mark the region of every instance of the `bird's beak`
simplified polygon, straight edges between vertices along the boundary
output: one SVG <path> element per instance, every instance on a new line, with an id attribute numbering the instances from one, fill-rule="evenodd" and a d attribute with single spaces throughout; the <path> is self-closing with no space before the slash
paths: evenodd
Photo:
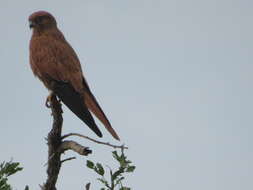
<path id="1" fill-rule="evenodd" d="M 29 21 L 29 27 L 32 28 L 35 26 L 34 22 L 33 21 Z"/>

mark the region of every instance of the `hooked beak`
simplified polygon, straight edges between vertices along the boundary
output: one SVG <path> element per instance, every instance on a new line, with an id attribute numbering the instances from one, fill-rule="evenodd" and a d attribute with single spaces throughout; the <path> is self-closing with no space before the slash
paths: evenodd
<path id="1" fill-rule="evenodd" d="M 33 21 L 29 21 L 29 25 L 30 29 L 34 27 L 35 25 Z"/>

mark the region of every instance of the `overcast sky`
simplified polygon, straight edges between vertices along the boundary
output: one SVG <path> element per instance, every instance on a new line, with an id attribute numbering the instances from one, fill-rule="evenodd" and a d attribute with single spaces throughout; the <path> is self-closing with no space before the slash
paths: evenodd
<path id="1" fill-rule="evenodd" d="M 130 147 L 127 154 L 137 167 L 136 172 L 128 177 L 127 185 L 136 190 L 152 190 L 156 189 L 171 190 L 253 190 L 253 156 L 252 149 L 253 141 L 252 134 L 253 92 L 252 88 L 253 78 L 253 36 L 252 18 L 253 1 L 245 0 L 102 0 L 52 1 L 48 0 L 38 1 L 30 0 L 24 1 L 2 0 L 0 4 L 0 62 L 1 66 L 0 75 L 1 96 L 0 103 L 0 123 L 1 127 L 0 148 L 0 161 L 13 159 L 20 162 L 25 169 L 10 179 L 15 189 L 23 189 L 27 183 L 31 189 L 36 189 L 46 180 L 46 174 L 47 148 L 45 138 L 51 127 L 52 120 L 49 109 L 44 106 L 45 98 L 49 94 L 40 81 L 33 76 L 29 64 L 29 54 L 28 47 L 31 34 L 27 20 L 28 16 L 36 10 L 47 10 L 56 17 L 59 27 L 80 58 L 83 70 L 92 90 L 124 143 Z M 69 152 L 64 157 L 76 155 L 78 159 L 63 165 L 57 187 L 62 190 L 75 189 L 84 189 L 84 185 L 90 181 L 94 190 L 101 186 L 95 182 L 97 176 L 85 167 L 86 158 Z M 64 133 L 76 132 L 97 138 L 80 120 L 64 107 Z M 79 142 L 92 148 L 94 154 L 87 158 L 107 165 L 112 165 L 111 148 L 91 143 L 83 139 L 74 138 Z M 103 141 L 116 143 L 104 128 L 101 123 L 97 122 L 104 135 Z"/>

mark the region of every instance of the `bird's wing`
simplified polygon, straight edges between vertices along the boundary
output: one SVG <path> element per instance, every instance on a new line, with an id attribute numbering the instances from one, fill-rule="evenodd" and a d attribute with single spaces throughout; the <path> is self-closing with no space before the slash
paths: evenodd
<path id="1" fill-rule="evenodd" d="M 46 36 L 42 36 L 31 40 L 30 49 L 30 61 L 33 72 L 37 76 L 44 82 L 43 80 L 49 76 L 54 79 L 60 81 L 69 82 L 73 87 L 76 91 L 81 93 L 83 89 L 82 78 L 83 78 L 82 74 L 82 70 L 77 56 L 71 46 L 64 39 L 58 40 L 60 39 L 51 38 Z"/>
<path id="2" fill-rule="evenodd" d="M 101 132 L 97 126 L 92 116 L 84 102 L 83 98 L 84 96 L 76 91 L 71 84 L 67 82 L 59 81 L 54 80 L 53 89 L 54 92 L 69 109 L 77 116 L 92 130 L 100 137 L 102 137 L 102 133 Z"/>

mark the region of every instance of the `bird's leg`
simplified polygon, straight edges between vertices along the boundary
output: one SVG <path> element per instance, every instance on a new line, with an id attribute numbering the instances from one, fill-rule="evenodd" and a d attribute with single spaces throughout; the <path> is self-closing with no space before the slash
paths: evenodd
<path id="1" fill-rule="evenodd" d="M 47 108 L 51 108 L 51 101 L 53 96 L 55 96 L 55 95 L 51 90 L 50 92 L 46 99 L 45 105 Z"/>

